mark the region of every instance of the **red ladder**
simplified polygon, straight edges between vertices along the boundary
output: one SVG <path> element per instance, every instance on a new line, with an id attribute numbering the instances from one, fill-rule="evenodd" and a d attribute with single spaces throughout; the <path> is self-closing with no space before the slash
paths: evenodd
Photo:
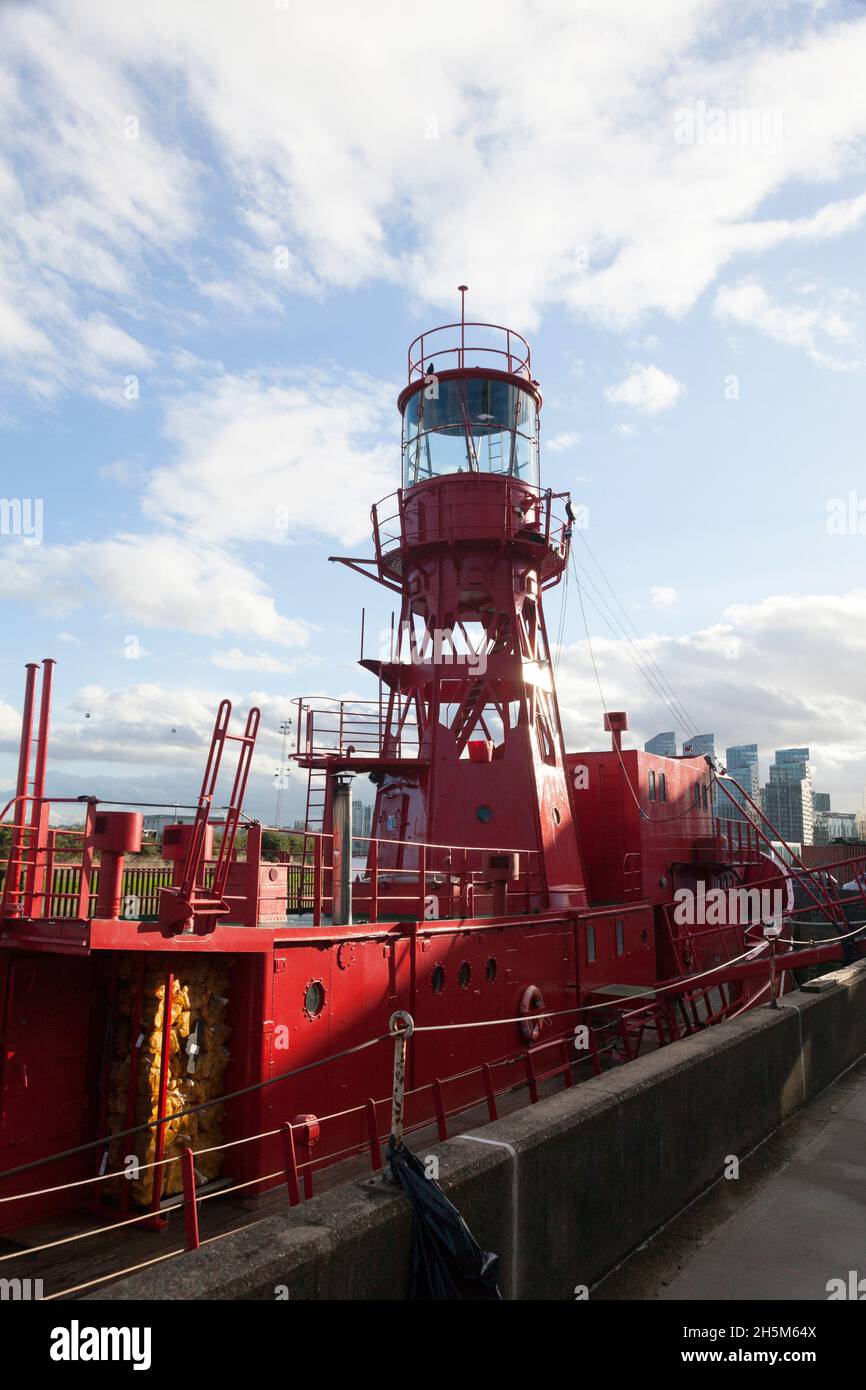
<path id="1" fill-rule="evenodd" d="M 229 733 L 232 704 L 227 698 L 221 702 L 217 713 L 211 745 L 205 769 L 182 879 L 179 886 L 160 889 L 159 922 L 165 934 L 179 934 L 190 927 L 201 934 L 214 931 L 217 918 L 229 911 L 225 890 L 261 715 L 259 707 L 250 708 L 243 735 Z M 225 817 L 223 832 L 211 887 L 207 889 L 201 881 L 206 834 L 223 753 L 227 742 L 238 742 L 240 747 L 233 786 Z"/>

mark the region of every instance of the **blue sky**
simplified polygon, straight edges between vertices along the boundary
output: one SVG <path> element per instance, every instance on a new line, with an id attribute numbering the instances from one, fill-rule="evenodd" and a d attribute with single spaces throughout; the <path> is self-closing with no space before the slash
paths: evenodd
<path id="1" fill-rule="evenodd" d="M 297 693 L 370 694 L 354 664 L 362 603 L 370 633 L 387 625 L 391 602 L 373 586 L 326 562 L 329 553 L 369 554 L 368 507 L 399 484 L 397 397 L 410 338 L 457 313 L 457 283 L 468 282 L 467 313 L 526 332 L 543 392 L 542 477 L 588 506 L 587 542 L 696 725 L 724 744 L 811 745 L 817 785 L 854 811 L 866 785 L 864 391 L 866 16 L 860 3 L 723 5 L 710 0 L 444 5 L 346 5 L 154 3 L 141 11 L 76 0 L 62 6 L 5 4 L 0 17 L 0 449 L 3 499 L 42 500 L 41 543 L 0 533 L 0 786 L 12 784 L 23 662 L 58 657 L 53 788 L 181 799 L 196 790 L 208 727 L 220 696 L 263 705 L 263 728 L 250 807 L 271 814 L 279 726 Z M 676 722 L 589 601 L 586 610 L 608 707 L 627 708 L 637 741 Z M 560 691 L 569 746 L 597 744 L 602 716 L 573 580 L 565 614 Z M 289 816 L 300 813 L 300 779 L 285 794 Z M 562 593 L 551 593 L 547 621 L 557 631 Z"/>

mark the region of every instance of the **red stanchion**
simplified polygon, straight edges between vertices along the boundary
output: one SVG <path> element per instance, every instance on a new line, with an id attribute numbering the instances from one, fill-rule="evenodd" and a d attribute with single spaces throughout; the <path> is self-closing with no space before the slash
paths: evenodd
<path id="1" fill-rule="evenodd" d="M 286 1163 L 286 1174 L 289 1202 L 290 1207 L 300 1205 L 300 1194 L 298 1176 L 298 1170 L 293 1131 L 292 1126 L 288 1123 L 282 1125 Z"/>
<path id="2" fill-rule="evenodd" d="M 375 1101 L 369 1098 L 365 1106 L 365 1111 L 372 1168 L 379 1172 L 382 1168 L 381 1150 L 378 1133 Z"/>
<path id="3" fill-rule="evenodd" d="M 433 1079 L 433 1094 L 439 1140 L 443 1141 L 448 1138 L 447 1121 L 445 1110 L 443 1089 L 440 1079 Z"/>
<path id="4" fill-rule="evenodd" d="M 498 1119 L 498 1112 L 491 1068 L 488 1064 L 484 1064 L 482 1069 L 483 1079 L 490 1121 L 494 1121 Z"/>
<path id="5" fill-rule="evenodd" d="M 199 1238 L 198 1213 L 196 1194 L 196 1183 L 193 1151 L 187 1147 L 181 1154 L 181 1163 L 183 1186 L 183 1202 L 186 1250 L 197 1249 L 200 1243 Z"/>

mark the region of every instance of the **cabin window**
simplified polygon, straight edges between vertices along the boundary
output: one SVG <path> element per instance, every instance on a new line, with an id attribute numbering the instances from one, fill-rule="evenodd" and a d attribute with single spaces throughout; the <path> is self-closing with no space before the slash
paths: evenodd
<path id="1" fill-rule="evenodd" d="M 658 781 L 659 793 L 659 802 L 666 802 L 666 775 L 660 772 Z"/>
<path id="2" fill-rule="evenodd" d="M 623 924 L 622 919 L 616 919 L 615 927 L 616 937 L 616 954 L 619 956 L 624 954 L 624 943 Z"/>
<path id="3" fill-rule="evenodd" d="M 700 784 L 696 783 L 694 787 L 694 803 L 696 808 L 700 809 L 701 799 L 701 795 Z"/>
<path id="4" fill-rule="evenodd" d="M 587 964 L 595 963 L 596 957 L 595 927 L 593 923 L 586 923 L 586 952 Z"/>
<path id="5" fill-rule="evenodd" d="M 708 810 L 708 788 L 705 783 L 702 788 L 702 805 L 704 810 Z"/>
<path id="6" fill-rule="evenodd" d="M 656 775 L 654 770 L 650 770 L 649 775 L 649 799 L 651 802 L 656 800 Z"/>

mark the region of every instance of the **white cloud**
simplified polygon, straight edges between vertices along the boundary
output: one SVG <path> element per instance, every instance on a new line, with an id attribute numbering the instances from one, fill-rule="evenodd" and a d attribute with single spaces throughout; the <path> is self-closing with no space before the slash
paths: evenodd
<path id="1" fill-rule="evenodd" d="M 0 750 L 17 753 L 19 746 L 21 727 L 21 712 L 4 701 L 0 699 Z"/>
<path id="2" fill-rule="evenodd" d="M 547 452 L 563 452 L 578 446 L 581 442 L 581 434 L 571 431 L 566 431 L 558 434 L 546 441 L 544 447 Z"/>
<path id="3" fill-rule="evenodd" d="M 213 543 L 264 542 L 276 545 L 298 537 L 327 536 L 350 546 L 368 539 L 370 502 L 393 492 L 399 481 L 399 437 L 394 388 L 358 373 L 307 372 L 223 376 L 173 403 L 164 429 L 177 448 L 176 459 L 151 475 L 144 510 L 163 525 L 179 523 L 191 537 Z"/>
<path id="4" fill-rule="evenodd" d="M 142 463 L 136 460 L 118 459 L 99 467 L 99 476 L 112 480 L 124 487 L 130 487 L 140 485 L 146 476 L 146 470 Z"/>
<path id="5" fill-rule="evenodd" d="M 297 663 L 285 661 L 264 653 L 249 653 L 236 647 L 216 652 L 210 658 L 211 664 L 222 669 L 237 671 L 257 671 L 265 673 L 290 674 L 297 670 Z"/>
<path id="6" fill-rule="evenodd" d="M 338 1 L 295 24 L 293 8 L 153 0 L 144 10 L 87 0 L 40 6 L 6 5 L 0 19 L 9 74 L 0 87 L 0 202 L 10 237 L 0 272 L 0 335 L 9 350 L 43 362 L 41 374 L 13 358 L 12 368 L 29 389 L 43 393 L 89 383 L 74 364 L 93 291 L 111 300 L 105 327 L 128 332 L 117 316 L 128 311 L 177 316 L 177 285 L 200 286 L 202 313 L 280 312 L 287 295 L 384 281 L 404 283 L 420 300 L 453 306 L 455 280 L 464 277 L 483 315 L 532 328 L 549 304 L 619 329 L 636 325 L 652 310 L 681 317 L 734 257 L 781 245 L 843 236 L 863 223 L 866 197 L 827 198 L 827 183 L 857 172 L 866 123 L 866 17 L 779 6 L 772 25 L 756 32 L 754 7 L 738 10 L 716 0 L 659 0 L 649 8 L 621 0 L 591 6 L 442 0 L 434 24 L 422 0 L 407 0 L 400 13 L 400 58 L 395 62 L 393 12 Z M 782 113 L 781 137 L 773 142 L 677 142 L 677 114 L 699 105 Z M 761 218 L 762 207 L 789 185 L 812 206 L 800 217 Z M 510 200 L 507 218 L 489 216 L 523 169 L 532 169 L 532 198 Z M 213 183 L 220 187 L 218 224 L 211 213 Z"/>
<path id="7" fill-rule="evenodd" d="M 91 684 L 78 689 L 63 707 L 58 702 L 53 720 L 48 778 L 48 795 L 76 795 L 86 792 L 105 798 L 187 804 L 195 802 L 219 704 L 228 692 L 218 688 L 172 688 L 145 681 L 124 686 Z M 281 722 L 292 719 L 294 710 L 289 698 L 248 689 L 228 691 L 232 703 L 231 732 L 240 732 L 252 705 L 259 706 L 262 716 L 245 804 L 248 812 L 270 821 L 274 807 L 274 770 L 282 745 Z M 17 753 L 21 713 L 0 700 L 0 750 Z M 289 820 L 303 812 L 306 774 L 291 765 L 283 801 Z M 225 753 L 215 799 L 217 806 L 227 802 L 237 758 L 230 744 Z M 63 818 L 69 821 L 70 807 L 62 807 Z"/>
<path id="8" fill-rule="evenodd" d="M 0 595 L 31 601 L 41 610 L 64 616 L 86 605 L 126 622 L 217 637 L 230 633 L 290 646 L 304 646 L 313 628 L 280 612 L 267 583 L 251 565 L 257 547 L 304 543 L 323 538 L 347 547 L 369 540 L 369 501 L 392 495 L 399 482 L 399 430 L 392 386 L 359 373 L 312 369 L 231 376 L 204 368 L 193 389 L 173 401 L 163 427 L 176 452 L 171 462 L 148 472 L 136 461 L 116 460 L 100 473 L 124 485 L 145 484 L 141 505 L 149 527 L 67 545 L 51 544 L 11 549 L 0 571 Z M 271 671 L 288 669 L 276 656 Z M 231 669 L 269 669 L 255 664 Z"/>
<path id="9" fill-rule="evenodd" d="M 244 565 L 216 546 L 192 545 L 182 537 L 162 534 L 121 534 L 110 539 L 65 545 L 8 548 L 0 572 L 0 596 L 27 600 L 46 612 L 64 616 L 93 603 L 109 616 L 140 623 L 145 627 L 168 628 L 210 636 L 236 631 L 283 645 L 304 645 L 311 630 L 307 623 L 281 615 L 264 583 Z"/>
<path id="10" fill-rule="evenodd" d="M 866 589 L 838 595 L 782 594 L 728 608 L 714 625 L 676 638 L 650 633 L 638 643 L 641 652 L 658 663 L 689 713 L 693 724 L 716 733 L 717 747 L 756 740 L 765 759 L 777 747 L 808 745 L 821 773 L 818 790 L 832 790 L 837 808 L 854 810 L 860 803 L 866 777 L 866 697 L 862 677 L 866 653 Z M 132 795 L 188 800 L 198 780 L 218 704 L 226 690 L 201 688 L 167 689 L 152 682 L 126 686 L 90 685 L 79 691 L 57 715 L 52 736 L 51 767 L 55 790 L 64 765 L 77 769 L 64 775 L 63 786 L 71 793 L 91 788 L 102 795 Z M 627 709 L 631 728 L 626 740 L 637 746 L 663 728 L 691 734 L 636 669 L 630 645 L 599 635 L 591 640 L 608 708 Z M 605 747 L 601 705 L 585 640 L 564 647 L 558 667 L 558 685 L 568 749 Z M 229 690 L 238 722 L 252 703 L 262 707 L 263 718 L 250 803 L 269 815 L 273 805 L 273 771 L 280 744 L 279 724 L 295 714 L 289 698 L 247 689 Z M 16 750 L 21 712 L 0 700 L 0 749 Z M 303 778 L 299 774 L 289 802 L 300 815 Z M 114 764 L 128 769 L 119 780 L 103 775 L 102 768 Z M 146 784 L 135 768 L 141 767 L 156 780 Z M 350 699 L 357 691 L 332 691 Z M 827 686 L 826 671 L 833 671 L 832 689 Z"/>
<path id="11" fill-rule="evenodd" d="M 866 778 L 866 696 L 862 676 L 866 653 L 866 589 L 838 595 L 773 594 L 756 603 L 731 606 L 711 627 L 675 638 L 649 634 L 639 644 L 646 660 L 653 657 L 672 684 L 695 726 L 715 732 L 718 749 L 737 743 L 757 741 L 763 758 L 782 747 L 808 745 L 822 775 L 817 790 L 830 790 L 837 808 L 853 810 L 859 805 Z M 591 641 L 608 707 L 628 710 L 632 744 L 637 746 L 660 730 L 676 726 L 681 738 L 688 731 L 641 675 L 626 644 L 601 635 Z M 585 640 L 563 649 L 559 667 L 559 686 L 567 746 L 575 750 L 602 746 L 602 711 Z M 827 682 L 827 671 L 834 673 L 831 688 Z"/>
<path id="12" fill-rule="evenodd" d="M 151 366 L 154 360 L 152 354 L 140 343 L 124 331 L 108 321 L 101 315 L 93 315 L 82 325 L 81 334 L 83 343 L 97 358 L 114 363 L 121 370 L 128 367 L 145 368 Z"/>
<path id="13" fill-rule="evenodd" d="M 751 327 L 785 346 L 802 348 L 813 361 L 837 370 L 856 370 L 862 368 L 863 362 L 849 359 L 845 361 L 828 354 L 823 338 L 835 345 L 852 342 L 853 327 L 833 304 L 823 303 L 818 305 L 780 304 L 773 301 L 763 286 L 754 281 L 743 281 L 736 285 L 720 287 L 715 298 L 714 311 L 721 321 Z M 815 287 L 809 286 L 803 291 L 811 294 Z"/>
<path id="14" fill-rule="evenodd" d="M 653 606 L 662 609 L 670 608 L 674 606 L 678 600 L 679 596 L 677 591 L 674 587 L 653 586 L 650 591 L 650 599 Z"/>
<path id="15" fill-rule="evenodd" d="M 606 389 L 605 396 L 611 404 L 626 405 L 650 414 L 672 408 L 684 393 L 685 387 L 676 378 L 653 365 L 635 365 L 623 381 Z"/>

